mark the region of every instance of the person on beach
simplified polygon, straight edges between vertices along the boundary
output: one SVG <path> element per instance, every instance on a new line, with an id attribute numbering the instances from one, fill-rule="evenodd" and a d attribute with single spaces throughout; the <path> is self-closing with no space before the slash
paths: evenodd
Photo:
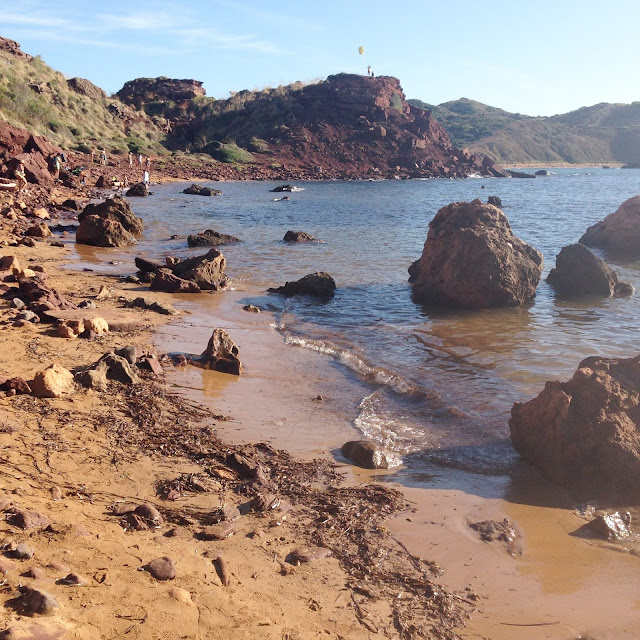
<path id="1" fill-rule="evenodd" d="M 58 154 L 55 154 L 52 159 L 53 174 L 55 180 L 59 179 L 59 175 L 61 166 L 61 163 L 60 158 Z"/>
<path id="2" fill-rule="evenodd" d="M 133 166 L 133 155 L 131 151 L 130 151 L 128 155 L 129 165 L 130 168 L 134 167 Z"/>
<path id="3" fill-rule="evenodd" d="M 149 156 L 147 156 L 145 161 L 147 170 L 150 169 L 150 160 Z"/>
<path id="4" fill-rule="evenodd" d="M 146 169 L 143 174 L 143 184 L 146 186 L 148 186 L 150 182 L 149 173 Z"/>
<path id="5" fill-rule="evenodd" d="M 143 158 L 142 154 L 138 154 L 138 163 L 141 168 L 143 164 Z"/>
<path id="6" fill-rule="evenodd" d="M 101 164 L 106 166 L 107 162 L 107 154 L 105 149 L 102 149 L 101 154 Z"/>
<path id="7" fill-rule="evenodd" d="M 95 151 L 92 147 L 91 152 L 91 163 L 93 164 L 95 161 Z"/>
<path id="8" fill-rule="evenodd" d="M 18 192 L 21 192 L 27 184 L 27 181 L 25 173 L 25 169 L 24 165 L 22 161 L 20 161 L 17 167 L 14 171 L 14 176 L 16 180 L 18 188 Z"/>

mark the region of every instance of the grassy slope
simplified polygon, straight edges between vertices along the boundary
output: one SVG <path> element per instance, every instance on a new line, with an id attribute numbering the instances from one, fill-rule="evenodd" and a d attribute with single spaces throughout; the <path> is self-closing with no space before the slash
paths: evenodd
<path id="1" fill-rule="evenodd" d="M 550 117 L 536 118 L 511 113 L 470 100 L 462 99 L 433 107 L 415 100 L 409 101 L 416 106 L 432 109 L 435 116 L 446 128 L 454 143 L 460 146 L 469 146 L 475 151 L 486 154 L 500 162 L 507 163 L 557 162 L 581 163 L 617 161 L 631 163 L 640 163 L 640 102 L 628 105 L 603 103 L 564 114 Z"/>
<path id="2" fill-rule="evenodd" d="M 109 104 L 115 103 L 122 107 L 117 99 L 89 98 L 70 89 L 63 74 L 51 69 L 38 57 L 29 60 L 0 52 L 0 118 L 15 126 L 24 128 L 35 134 L 46 136 L 54 142 L 67 149 L 82 147 L 103 147 L 112 152 L 125 152 L 130 148 L 158 152 L 162 150 L 159 144 L 162 133 L 147 116 L 128 111 L 127 123 L 110 112 L 108 108 Z M 29 85 L 39 85 L 45 90 L 39 93 Z"/>

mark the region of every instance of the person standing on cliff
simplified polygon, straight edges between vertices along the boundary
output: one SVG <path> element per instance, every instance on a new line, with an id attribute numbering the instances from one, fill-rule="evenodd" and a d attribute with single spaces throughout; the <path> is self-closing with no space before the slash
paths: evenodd
<path id="1" fill-rule="evenodd" d="M 367 75 L 370 76 L 371 74 L 371 67 L 372 66 L 368 65 L 367 70 Z"/>
<path id="2" fill-rule="evenodd" d="M 25 173 L 25 169 L 24 165 L 22 161 L 20 161 L 17 167 L 14 171 L 14 176 L 16 179 L 18 188 L 18 192 L 21 192 L 27 184 L 27 181 Z"/>

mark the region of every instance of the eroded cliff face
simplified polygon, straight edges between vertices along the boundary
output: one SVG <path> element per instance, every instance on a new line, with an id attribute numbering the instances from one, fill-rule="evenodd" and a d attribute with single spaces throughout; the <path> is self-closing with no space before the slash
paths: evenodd
<path id="1" fill-rule="evenodd" d="M 156 101 L 164 102 L 168 101 L 177 103 L 189 100 L 193 98 L 206 95 L 206 91 L 202 86 L 202 82 L 191 79 L 172 79 L 164 77 L 156 78 L 140 78 L 126 82 L 121 90 L 115 93 L 121 101 L 138 109 L 142 108 L 145 103 Z"/>

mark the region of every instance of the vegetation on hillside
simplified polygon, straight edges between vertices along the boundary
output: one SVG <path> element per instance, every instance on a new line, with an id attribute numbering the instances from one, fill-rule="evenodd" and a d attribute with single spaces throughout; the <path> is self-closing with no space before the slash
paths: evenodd
<path id="1" fill-rule="evenodd" d="M 72 89 L 63 74 L 51 69 L 40 57 L 22 58 L 0 51 L 0 118 L 15 126 L 25 128 L 35 134 L 45 136 L 63 148 L 83 150 L 99 147 L 105 148 L 110 153 L 125 152 L 129 150 L 160 153 L 164 149 L 159 143 L 163 136 L 162 130 L 145 114 L 135 112 L 115 99 L 84 95 Z"/>

